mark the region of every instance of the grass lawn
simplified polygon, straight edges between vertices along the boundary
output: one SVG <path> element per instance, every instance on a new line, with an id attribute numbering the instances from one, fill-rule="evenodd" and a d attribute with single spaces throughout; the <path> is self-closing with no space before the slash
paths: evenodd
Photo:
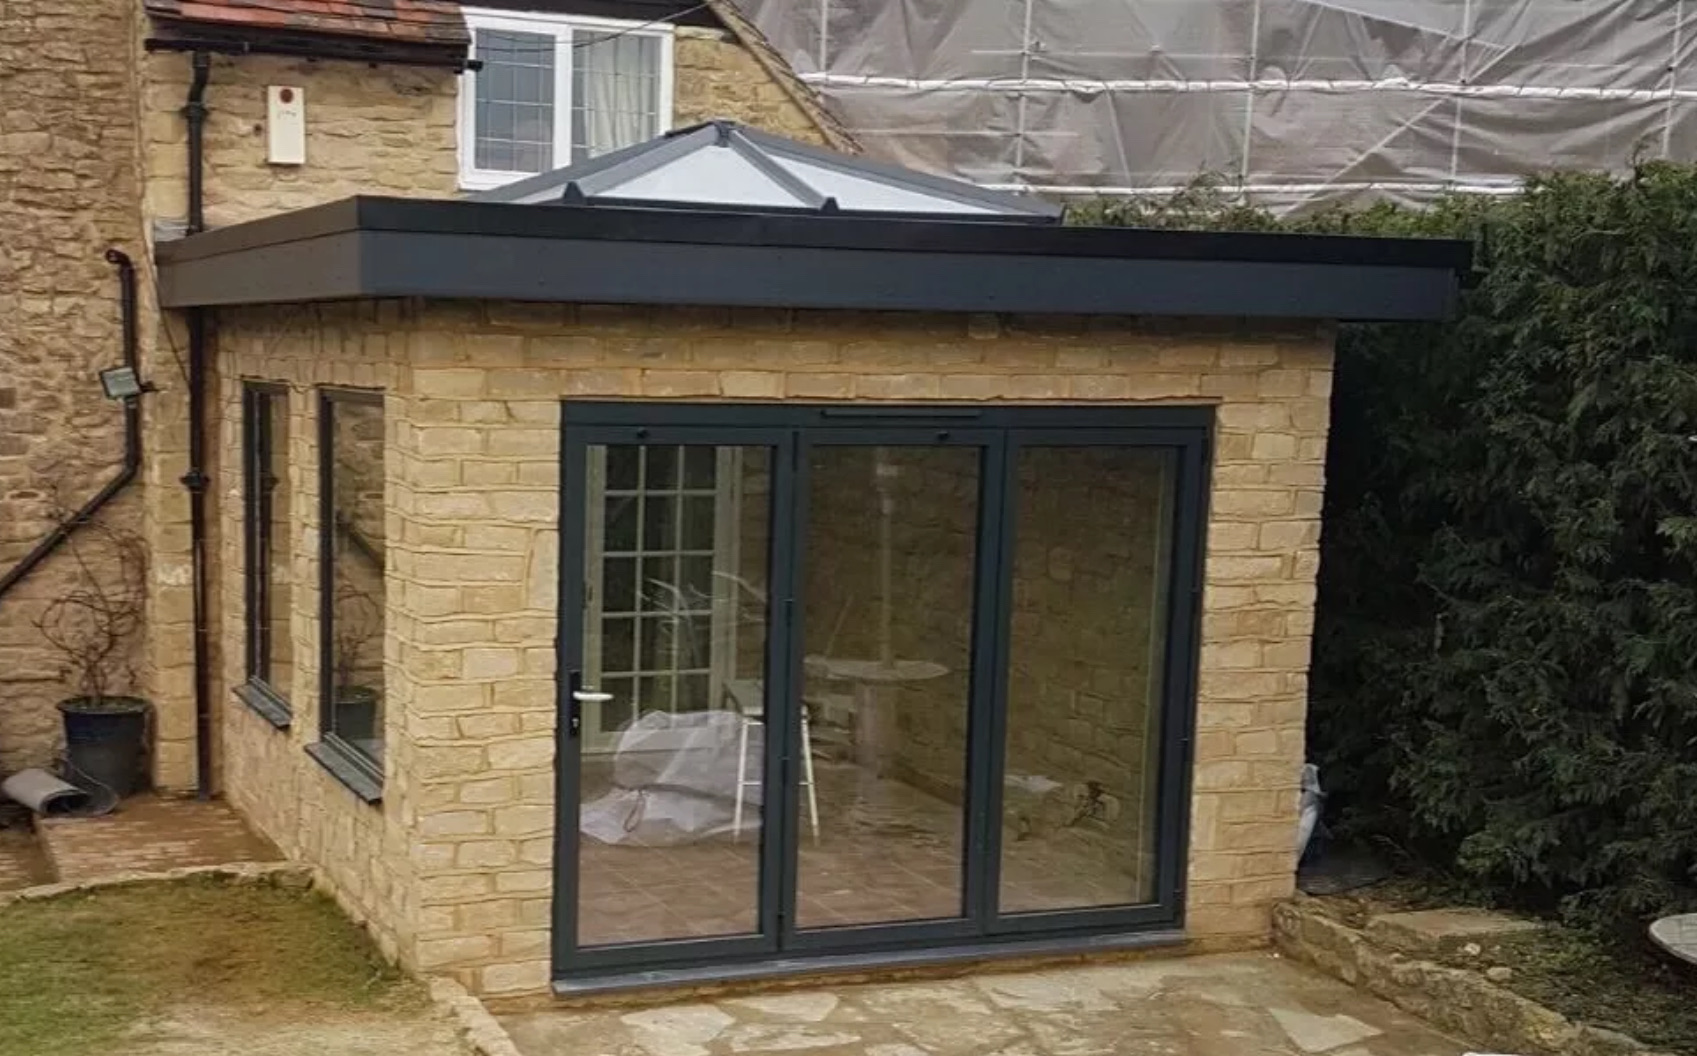
<path id="1" fill-rule="evenodd" d="M 140 884 L 0 907 L 0 1056 L 76 1056 L 141 1051 L 126 1038 L 138 1025 L 186 1006 L 297 1021 L 311 1013 L 366 1012 L 416 1016 L 429 1006 L 423 988 L 384 963 L 364 935 L 323 895 L 272 884 L 199 879 L 182 882 Z"/>

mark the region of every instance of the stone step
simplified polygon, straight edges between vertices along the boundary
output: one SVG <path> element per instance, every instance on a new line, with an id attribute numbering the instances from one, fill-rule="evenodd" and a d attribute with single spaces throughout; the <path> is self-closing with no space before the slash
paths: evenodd
<path id="1" fill-rule="evenodd" d="M 1452 908 L 1411 911 L 1377 915 L 1370 919 L 1365 929 L 1367 936 L 1375 942 L 1410 956 L 1430 959 L 1463 952 L 1466 946 L 1537 931 L 1541 925 L 1536 921 L 1480 909 Z"/>

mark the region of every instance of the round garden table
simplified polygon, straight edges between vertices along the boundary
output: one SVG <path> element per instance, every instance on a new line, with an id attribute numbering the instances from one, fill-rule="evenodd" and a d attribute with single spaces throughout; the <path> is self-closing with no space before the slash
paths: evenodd
<path id="1" fill-rule="evenodd" d="M 882 737 L 888 723 L 883 720 L 877 687 L 932 680 L 948 674 L 949 670 L 945 665 L 923 660 L 897 660 L 886 663 L 875 659 L 845 659 L 811 656 L 804 660 L 806 673 L 811 677 L 850 683 L 854 688 L 855 714 L 855 755 L 857 764 L 875 774 L 881 774 L 884 760 Z"/>
<path id="2" fill-rule="evenodd" d="M 1649 932 L 1652 941 L 1672 956 L 1689 964 L 1697 965 L 1697 913 L 1663 917 L 1650 925 Z"/>

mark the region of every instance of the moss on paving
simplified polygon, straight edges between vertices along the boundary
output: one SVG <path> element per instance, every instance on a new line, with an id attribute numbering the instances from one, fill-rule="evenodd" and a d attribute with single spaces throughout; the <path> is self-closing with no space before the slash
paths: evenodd
<path id="1" fill-rule="evenodd" d="M 124 1050 L 123 1036 L 130 1027 L 177 1006 L 218 1007 L 278 1017 L 281 1022 L 310 1010 L 423 1009 L 423 989 L 386 964 L 363 935 L 323 895 L 270 884 L 197 879 L 110 888 L 0 908 L 0 1056 L 87 1056 Z"/>

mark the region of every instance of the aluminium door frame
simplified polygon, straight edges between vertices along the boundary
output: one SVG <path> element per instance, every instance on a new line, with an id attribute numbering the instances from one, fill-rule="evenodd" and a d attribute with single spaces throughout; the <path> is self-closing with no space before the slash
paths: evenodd
<path id="1" fill-rule="evenodd" d="M 581 812 L 582 716 L 571 694 L 582 685 L 585 608 L 581 588 L 570 581 L 585 561 L 587 482 L 584 468 L 590 446 L 612 444 L 729 446 L 766 448 L 771 454 L 772 496 L 768 509 L 769 561 L 774 578 L 768 589 L 765 671 L 769 701 L 787 699 L 787 667 L 778 661 L 788 650 L 786 621 L 780 617 L 780 600 L 788 596 L 789 586 L 778 578 L 789 564 L 784 533 L 776 531 L 778 512 L 789 502 L 792 487 L 786 434 L 773 430 L 666 423 L 664 413 L 648 415 L 643 424 L 585 424 L 568 418 L 562 434 L 560 549 L 557 563 L 559 618 L 556 645 L 558 656 L 555 856 L 551 938 L 553 975 L 560 976 L 565 965 L 574 974 L 614 971 L 631 967 L 770 956 L 777 952 L 777 843 L 768 811 L 764 811 L 760 834 L 755 934 L 677 939 L 582 948 L 576 944 L 579 882 L 579 833 L 575 816 Z M 762 804 L 775 802 L 785 770 L 780 755 L 782 738 L 764 737 L 762 767 Z M 566 405 L 566 416 L 576 413 L 575 404 Z"/>
<path id="2" fill-rule="evenodd" d="M 1086 946 L 1113 935 L 1182 926 L 1206 524 L 1214 415 L 1212 406 L 1064 406 L 861 404 L 823 405 L 597 401 L 566 400 L 562 407 L 558 704 L 560 747 L 557 765 L 552 975 L 562 982 L 632 974 L 655 979 L 711 961 L 734 975 L 765 962 L 776 970 L 793 967 L 797 959 L 838 954 L 898 957 L 919 951 L 964 947 L 984 949 L 1038 939 Z M 581 596 L 569 575 L 584 559 L 585 455 L 595 443 L 684 444 L 761 447 L 771 452 L 766 680 L 769 728 L 780 733 L 764 739 L 763 802 L 777 805 L 762 821 L 756 935 L 576 948 L 578 878 L 578 827 L 563 820 L 580 807 L 581 747 L 568 744 L 574 652 L 583 649 Z M 969 725 L 961 919 L 800 930 L 794 929 L 800 790 L 791 773 L 798 750 L 803 633 L 797 604 L 806 526 L 806 452 L 827 437 L 855 446 L 878 446 L 877 435 L 921 437 L 929 431 L 931 447 L 968 434 L 1000 433 L 981 448 Z M 1098 446 L 1177 448 L 1167 596 L 1155 852 L 1157 901 L 1147 904 L 999 915 L 995 903 L 999 886 L 1001 777 L 1005 772 L 1006 671 L 1014 546 L 1012 519 L 1018 450 L 1025 446 Z"/>

